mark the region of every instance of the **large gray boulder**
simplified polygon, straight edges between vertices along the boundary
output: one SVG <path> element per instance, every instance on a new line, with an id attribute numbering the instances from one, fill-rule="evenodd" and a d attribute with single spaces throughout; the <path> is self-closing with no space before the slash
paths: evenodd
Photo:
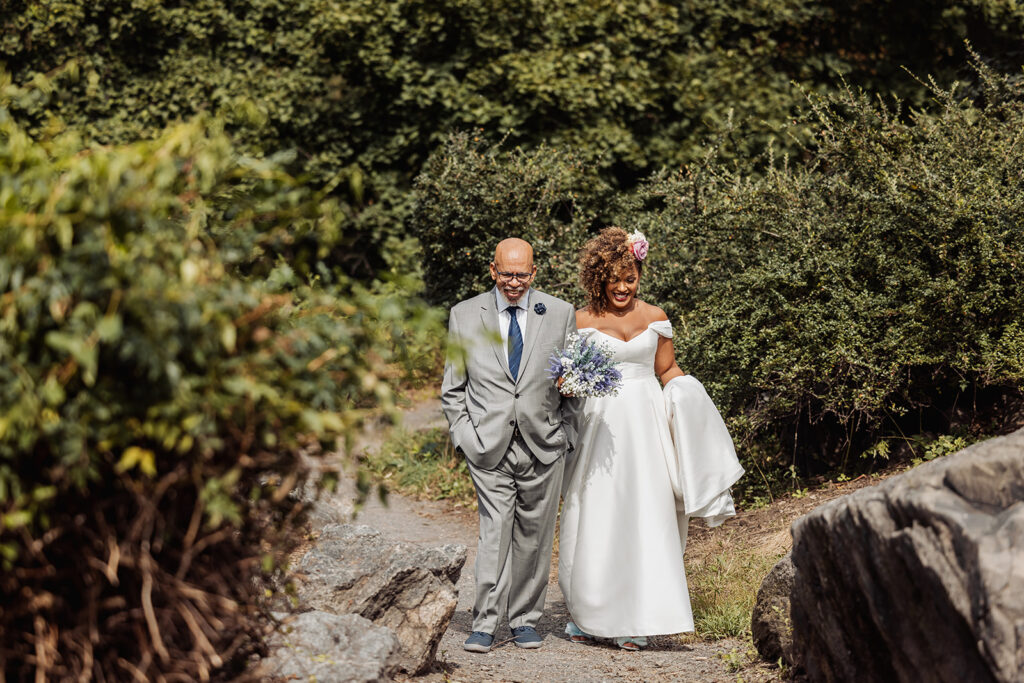
<path id="1" fill-rule="evenodd" d="M 787 554 L 775 566 L 763 580 L 757 595 L 751 621 L 751 634 L 754 645 L 761 657 L 773 663 L 781 659 L 787 666 L 792 665 L 792 627 L 790 609 L 790 596 L 793 588 L 794 570 L 791 554 Z"/>
<path id="2" fill-rule="evenodd" d="M 431 547 L 388 540 L 369 526 L 333 524 L 324 527 L 315 547 L 305 554 L 297 565 L 297 585 L 300 608 L 312 608 L 336 614 L 357 614 L 393 631 L 401 644 L 400 667 L 409 674 L 422 673 L 433 664 L 438 646 L 456 607 L 457 597 L 455 586 L 466 558 L 466 546 L 453 544 Z"/>
<path id="3" fill-rule="evenodd" d="M 285 680 L 316 681 L 320 683 L 374 683 L 380 681 L 390 681 L 398 670 L 400 646 L 397 638 L 389 629 L 378 626 L 358 615 L 338 615 L 317 611 L 291 615 L 276 614 L 283 624 L 267 641 L 269 656 L 261 661 L 260 675 L 265 680 Z"/>
<path id="4" fill-rule="evenodd" d="M 973 681 L 1024 681 L 1024 433 L 1023 429 L 1011 435 L 985 441 L 819 507 L 794 523 L 792 614 L 796 663 L 814 681 Z"/>

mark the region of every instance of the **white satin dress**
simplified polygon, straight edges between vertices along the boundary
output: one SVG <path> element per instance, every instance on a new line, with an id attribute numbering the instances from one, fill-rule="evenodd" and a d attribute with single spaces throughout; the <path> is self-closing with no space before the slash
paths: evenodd
<path id="1" fill-rule="evenodd" d="M 585 399 L 575 457 L 567 466 L 563 488 L 564 500 L 559 529 L 559 584 L 574 623 L 587 634 L 604 637 L 644 636 L 694 631 L 694 625 L 683 562 L 686 530 L 677 516 L 676 502 L 666 462 L 674 451 L 662 389 L 653 369 L 659 336 L 672 337 L 671 323 L 659 320 L 627 342 L 588 327 L 578 333 L 599 340 L 611 348 L 624 380 L 617 396 Z"/>

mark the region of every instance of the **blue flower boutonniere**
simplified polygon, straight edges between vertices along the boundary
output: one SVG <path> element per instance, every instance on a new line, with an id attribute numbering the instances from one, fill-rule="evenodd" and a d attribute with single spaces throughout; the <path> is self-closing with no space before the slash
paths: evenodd
<path id="1" fill-rule="evenodd" d="M 542 303 L 537 303 L 534 307 L 534 311 L 539 315 L 544 315 L 546 312 L 546 306 Z"/>

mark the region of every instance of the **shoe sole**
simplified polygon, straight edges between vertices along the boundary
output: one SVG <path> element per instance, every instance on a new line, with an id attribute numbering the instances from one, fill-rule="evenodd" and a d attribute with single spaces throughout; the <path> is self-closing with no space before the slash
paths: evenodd
<path id="1" fill-rule="evenodd" d="M 481 653 L 486 653 L 491 650 L 491 646 L 478 645 L 474 644 L 464 644 L 463 649 L 470 652 Z"/>
<path id="2" fill-rule="evenodd" d="M 516 641 L 513 642 L 517 647 L 525 649 L 536 649 L 542 647 L 542 641 L 524 643 L 520 643 Z"/>

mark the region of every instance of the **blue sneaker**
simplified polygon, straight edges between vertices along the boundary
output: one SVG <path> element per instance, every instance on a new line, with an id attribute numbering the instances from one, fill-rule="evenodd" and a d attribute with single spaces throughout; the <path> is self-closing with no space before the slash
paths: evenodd
<path id="1" fill-rule="evenodd" d="M 529 649 L 535 649 L 541 647 L 542 643 L 542 639 L 534 628 L 530 626 L 522 626 L 511 629 L 514 637 L 514 643 L 517 647 Z"/>
<path id="2" fill-rule="evenodd" d="M 490 651 L 494 639 L 493 635 L 478 631 L 474 631 L 464 643 L 464 650 L 472 652 L 482 653 L 486 653 Z"/>

